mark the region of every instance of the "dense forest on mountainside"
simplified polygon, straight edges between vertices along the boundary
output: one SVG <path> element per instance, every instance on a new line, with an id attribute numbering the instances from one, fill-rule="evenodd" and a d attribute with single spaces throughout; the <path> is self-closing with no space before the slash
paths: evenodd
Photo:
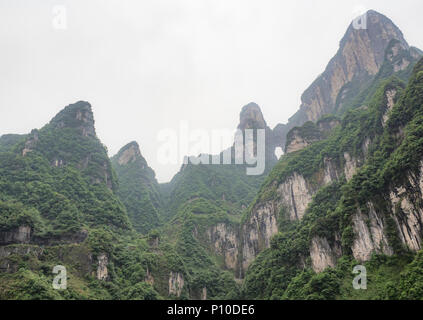
<path id="1" fill-rule="evenodd" d="M 399 29 L 387 17 L 369 10 L 369 29 L 356 31 L 350 25 L 340 44 L 340 48 L 325 70 L 304 93 L 299 111 L 285 124 L 269 128 L 258 105 L 250 102 L 241 109 L 238 130 L 263 129 L 266 135 L 266 169 L 261 175 L 246 175 L 247 165 L 230 164 L 216 165 L 185 163 L 169 183 L 159 184 L 152 169 L 142 154 L 143 146 L 133 141 L 124 146 L 112 158 L 96 134 L 93 112 L 88 102 L 80 101 L 65 107 L 48 124 L 27 134 L 5 134 L 0 137 L 0 299 L 423 299 L 423 262 L 422 253 L 423 217 L 423 60 L 421 51 L 408 45 Z M 364 264 L 367 271 L 367 290 L 356 290 L 352 287 L 353 267 Z M 67 271 L 67 290 L 55 290 L 52 286 L 53 266 L 64 265 Z M 275 147 L 282 147 L 285 152 L 278 160 L 274 154 Z M 233 145 L 230 149 L 232 161 L 235 153 Z"/>

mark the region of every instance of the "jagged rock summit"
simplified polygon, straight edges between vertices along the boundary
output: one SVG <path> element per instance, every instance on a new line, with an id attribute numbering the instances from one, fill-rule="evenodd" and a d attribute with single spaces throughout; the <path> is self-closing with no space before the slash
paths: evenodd
<path id="1" fill-rule="evenodd" d="M 75 103 L 68 105 L 53 118 L 50 123 L 52 125 L 56 128 L 77 128 L 81 130 L 81 134 L 85 136 L 96 136 L 95 128 L 94 123 L 94 118 L 92 110 L 90 103 L 83 101 L 79 101 Z"/>
<path id="2" fill-rule="evenodd" d="M 393 46 L 391 59 L 396 56 L 400 50 L 410 53 L 405 58 L 401 55 L 401 61 L 396 61 L 393 68 L 395 72 L 405 69 L 413 61 L 417 60 L 422 54 L 420 50 L 409 46 L 400 29 L 386 16 L 373 10 L 369 10 L 361 18 L 359 26 L 354 20 L 349 26 L 334 57 L 330 60 L 324 71 L 304 92 L 301 97 L 301 104 L 299 110 L 289 119 L 287 124 L 282 129 L 283 146 L 285 146 L 286 133 L 295 126 L 300 126 L 309 121 L 317 122 L 324 114 L 337 113 L 348 98 L 353 96 L 362 86 L 368 85 L 370 80 L 377 75 L 384 63 L 386 51 L 390 44 Z"/>
<path id="3" fill-rule="evenodd" d="M 129 163 L 135 162 L 138 159 L 142 159 L 145 163 L 145 159 L 142 156 L 140 150 L 139 145 L 136 141 L 132 141 L 120 149 L 120 150 L 117 155 L 117 162 L 121 165 L 125 165 Z"/>
<path id="4" fill-rule="evenodd" d="M 240 122 L 238 126 L 238 129 L 242 130 L 249 129 L 263 129 L 267 128 L 267 125 L 260 108 L 256 103 L 252 102 L 242 107 L 240 114 Z"/>
<path id="5" fill-rule="evenodd" d="M 265 137 L 266 161 L 274 162 L 278 161 L 275 155 L 275 149 L 278 147 L 282 147 L 282 138 L 280 134 L 281 130 L 280 131 L 281 124 L 275 127 L 274 131 L 268 126 L 265 120 L 262 112 L 258 104 L 251 102 L 246 105 L 242 107 L 240 114 L 240 121 L 237 128 L 241 130 L 252 129 L 265 129 Z"/>

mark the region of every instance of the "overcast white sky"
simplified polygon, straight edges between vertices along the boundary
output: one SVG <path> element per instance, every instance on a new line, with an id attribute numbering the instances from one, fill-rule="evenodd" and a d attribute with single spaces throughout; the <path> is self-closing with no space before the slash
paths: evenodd
<path id="1" fill-rule="evenodd" d="M 329 60 L 336 52 L 340 40 L 358 8 L 374 9 L 388 16 L 398 25 L 411 45 L 423 48 L 422 23 L 423 0 L 342 1 L 202 0 L 113 0 L 78 0 L 66 1 L 0 0 L 0 133 L 27 133 L 33 128 L 40 128 L 65 106 L 79 100 L 87 100 L 92 104 L 96 123 L 97 134 L 113 156 L 126 142 L 137 140 L 145 157 L 161 182 L 169 181 L 180 165 L 162 165 L 157 158 L 157 133 L 164 128 L 179 129 L 179 121 L 188 121 L 191 129 L 235 128 L 238 123 L 241 106 L 253 101 L 259 104 L 270 127 L 287 120 L 299 107 L 301 94 L 324 69 Z M 52 27 L 54 5 L 64 5 L 67 13 L 67 29 L 59 30 Z"/>

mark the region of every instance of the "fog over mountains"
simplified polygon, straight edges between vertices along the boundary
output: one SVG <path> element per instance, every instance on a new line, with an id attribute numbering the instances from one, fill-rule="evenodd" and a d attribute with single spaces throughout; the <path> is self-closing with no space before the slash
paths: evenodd
<path id="1" fill-rule="evenodd" d="M 358 13 L 359 8 L 375 9 L 391 18 L 401 28 L 410 44 L 422 49 L 423 43 L 419 32 L 421 28 L 419 12 L 422 8 L 420 1 L 394 1 L 376 0 L 351 3 L 336 1 L 301 1 L 283 2 L 274 0 L 256 1 L 168 1 L 109 1 L 106 6 L 101 0 L 87 1 L 77 0 L 63 3 L 67 10 L 67 30 L 53 29 L 53 4 L 6 0 L 1 3 L 0 34 L 6 47 L 1 53 L 0 66 L 3 75 L 0 80 L 1 133 L 27 133 L 33 128 L 39 128 L 65 105 L 81 100 L 90 102 L 97 119 L 97 132 L 113 156 L 129 139 L 138 141 L 145 157 L 155 171 L 160 182 L 168 182 L 179 169 L 180 165 L 161 164 L 157 158 L 157 133 L 164 128 L 179 129 L 179 121 L 188 121 L 191 128 L 211 130 L 217 128 L 233 129 L 237 125 L 240 108 L 253 100 L 259 105 L 270 128 L 287 121 L 298 110 L 302 93 L 324 69 L 329 60 L 336 52 L 340 41 L 349 23 Z M 403 10 L 411 5 L 414 10 Z"/>
<path id="2" fill-rule="evenodd" d="M 297 108 L 288 121 L 269 125 L 269 119 L 279 119 L 252 100 L 239 106 L 236 115 L 203 105 L 195 110 L 212 123 L 217 118 L 207 118 L 209 110 L 230 122 L 239 133 L 212 156 L 220 159 L 228 155 L 230 163 L 218 164 L 190 161 L 180 166 L 168 183 L 160 183 L 146 151 L 150 146 L 161 148 L 148 134 L 140 139 L 133 139 L 124 128 L 130 127 L 134 116 L 117 102 L 113 109 L 115 121 L 110 125 L 93 106 L 99 102 L 80 99 L 70 101 L 48 116 L 40 126 L 22 133 L 15 130 L 0 136 L 0 299 L 181 300 L 216 300 L 261 299 L 268 300 L 423 299 L 423 52 L 408 41 L 394 21 L 378 11 L 371 10 L 364 12 L 365 25 L 354 20 L 343 28 L 338 48 L 317 77 L 304 90 Z M 108 151 L 108 144 L 99 133 L 106 122 L 109 134 L 124 139 L 116 152 Z M 143 109 L 143 123 L 161 130 L 165 122 L 152 120 L 147 114 L 160 110 L 151 105 L 153 111 Z M 357 265 L 366 272 L 359 277 L 370 277 L 365 283 L 352 282 Z M 255 163 L 235 161 L 261 152 L 266 156 Z M 175 114 L 168 114 L 176 124 L 186 111 L 176 108 Z M 250 168 L 264 164 L 258 174 L 248 174 Z M 278 160 L 274 154 L 276 147 L 286 151 Z M 265 143 L 261 145 L 260 134 L 265 134 Z M 102 88 L 102 94 L 108 97 L 109 90 Z M 313 59 L 313 51 L 308 50 L 308 58 Z M 297 60 L 296 68 L 306 67 Z"/>

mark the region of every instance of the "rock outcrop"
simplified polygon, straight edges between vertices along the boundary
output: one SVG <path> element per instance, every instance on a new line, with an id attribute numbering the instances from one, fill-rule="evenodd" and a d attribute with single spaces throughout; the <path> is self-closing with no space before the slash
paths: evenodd
<path id="1" fill-rule="evenodd" d="M 24 149 L 22 151 L 22 156 L 26 156 L 27 153 L 33 151 L 33 150 L 39 139 L 38 131 L 37 129 L 33 129 L 30 135 L 27 139 L 25 143 Z"/>
<path id="2" fill-rule="evenodd" d="M 252 211 L 249 219 L 242 227 L 242 254 L 241 269 L 245 271 L 261 250 L 270 246 L 270 238 L 278 231 L 276 215 L 277 210 L 274 203 L 270 201 L 256 206 Z"/>
<path id="3" fill-rule="evenodd" d="M 184 278 L 182 274 L 178 272 L 170 272 L 169 279 L 169 296 L 173 295 L 177 297 L 180 297 L 184 286 Z"/>
<path id="4" fill-rule="evenodd" d="M 29 243 L 31 238 L 31 227 L 27 226 L 20 226 L 14 230 L 6 231 L 1 231 L 0 234 L 0 245 L 3 245 L 19 243 Z"/>
<path id="5" fill-rule="evenodd" d="M 278 219 L 286 219 L 292 221 L 301 220 L 318 189 L 309 181 L 295 171 L 291 175 L 278 184 L 274 182 L 273 187 L 275 191 L 271 200 L 257 202 L 251 211 L 249 218 L 242 227 L 242 254 L 241 269 L 246 270 L 255 257 L 264 249 L 270 247 L 270 238 L 278 232 Z M 343 174 L 343 169 L 338 166 L 330 159 L 326 158 L 324 164 L 319 173 L 316 173 L 317 184 L 321 187 L 329 184 L 339 179 Z M 316 262 L 316 265 L 323 265 L 323 262 Z M 322 260 L 327 262 L 327 257 Z M 321 240 L 319 244 L 324 240 Z"/>
<path id="6" fill-rule="evenodd" d="M 117 161 L 120 165 L 125 165 L 129 163 L 134 162 L 138 159 L 142 157 L 140 151 L 139 146 L 137 142 L 133 141 L 121 149 Z"/>
<path id="7" fill-rule="evenodd" d="M 287 154 L 293 152 L 303 149 L 314 142 L 318 141 L 323 138 L 323 134 L 320 129 L 317 125 L 310 121 L 304 124 L 304 125 L 300 127 L 296 127 L 290 130 L 287 135 L 287 140 L 285 148 Z"/>
<path id="8" fill-rule="evenodd" d="M 315 272 L 320 272 L 329 267 L 335 267 L 337 258 L 342 255 L 342 251 L 339 242 L 332 248 L 329 244 L 328 239 L 316 236 L 312 238 L 310 249 L 310 255 L 311 259 L 312 267 Z"/>
<path id="9" fill-rule="evenodd" d="M 203 300 L 207 300 L 207 289 L 205 286 L 202 290 L 200 299 Z"/>
<path id="10" fill-rule="evenodd" d="M 382 124 L 384 127 L 386 123 L 389 118 L 389 113 L 392 109 L 394 107 L 396 94 L 397 94 L 397 90 L 393 89 L 386 91 L 385 94 L 387 102 L 385 111 L 382 116 Z"/>
<path id="11" fill-rule="evenodd" d="M 385 222 L 383 217 L 375 211 L 374 206 L 370 201 L 368 204 L 368 215 L 364 214 L 358 209 L 356 214 L 353 215 L 352 219 L 355 236 L 354 242 L 352 248 L 354 258 L 359 261 L 368 261 L 373 253 L 383 253 L 389 255 L 393 253 L 392 249 L 384 232 L 386 222 Z"/>
<path id="12" fill-rule="evenodd" d="M 279 133 L 283 138 L 294 127 L 303 125 L 307 121 L 315 122 L 325 115 L 336 111 L 337 106 L 341 104 L 349 89 L 347 85 L 353 82 L 358 83 L 363 83 L 377 75 L 385 60 L 385 52 L 389 45 L 395 41 L 390 54 L 387 58 L 393 63 L 393 72 L 404 70 L 413 61 L 421 57 L 421 50 L 410 48 L 399 29 L 390 19 L 375 11 L 371 10 L 365 14 L 366 28 L 355 28 L 354 22 L 351 23 L 341 41 L 340 46 L 336 54 L 327 65 L 325 70 L 304 92 L 301 97 L 301 104 L 299 109 L 281 129 Z M 405 50 L 408 54 L 400 54 Z"/>
<path id="13" fill-rule="evenodd" d="M 344 172 L 346 180 L 349 181 L 353 176 L 356 172 L 357 168 L 357 160 L 353 157 L 348 152 L 344 152 L 345 165 L 344 166 Z"/>
<path id="14" fill-rule="evenodd" d="M 208 229 L 207 232 L 208 239 L 212 245 L 212 250 L 217 254 L 221 255 L 223 258 L 224 267 L 228 269 L 235 270 L 237 265 L 238 254 L 239 244 L 239 238 L 237 230 L 227 224 L 223 223 L 218 223 L 218 224 Z"/>
<path id="15" fill-rule="evenodd" d="M 97 259 L 98 259 L 97 264 L 98 264 L 97 269 L 96 275 L 98 280 L 107 280 L 108 278 L 108 267 L 107 269 L 108 263 L 108 258 L 106 254 L 100 254 Z"/>
<path id="16" fill-rule="evenodd" d="M 94 122 L 94 118 L 91 106 L 88 102 L 84 101 L 78 101 L 77 103 L 71 104 L 66 107 L 53 118 L 50 123 L 53 127 L 57 129 L 68 128 L 74 128 L 78 130 L 83 136 L 88 137 L 96 137 Z"/>
<path id="17" fill-rule="evenodd" d="M 423 210 L 420 205 L 423 198 L 423 159 L 419 165 L 419 171 L 417 175 L 408 172 L 407 176 L 408 184 L 404 186 L 398 186 L 391 191 L 389 197 L 390 199 L 392 212 L 395 214 L 394 219 L 399 232 L 398 232 L 401 243 L 411 250 L 416 251 L 422 249 L 423 221 Z"/>
<path id="18" fill-rule="evenodd" d="M 153 286 L 154 284 L 155 279 L 154 278 L 152 274 L 151 273 L 147 267 L 146 274 L 144 281 L 149 284 Z"/>
<path id="19" fill-rule="evenodd" d="M 289 153 L 294 152 L 305 148 L 306 147 L 310 144 L 305 138 L 300 135 L 298 131 L 294 129 L 294 132 L 293 130 L 291 141 L 287 144 L 285 153 Z"/>
<path id="20" fill-rule="evenodd" d="M 279 125 L 273 130 L 268 126 L 264 118 L 261 109 L 256 103 L 252 102 L 242 107 L 240 114 L 240 121 L 237 129 L 243 131 L 247 129 L 260 129 L 265 130 L 265 149 L 266 163 L 273 165 L 277 160 L 275 153 L 275 149 L 278 147 L 283 147 L 282 142 L 281 127 L 284 125 Z M 249 146 L 245 146 L 245 150 L 251 150 Z M 254 145 L 252 150 L 257 149 Z"/>

